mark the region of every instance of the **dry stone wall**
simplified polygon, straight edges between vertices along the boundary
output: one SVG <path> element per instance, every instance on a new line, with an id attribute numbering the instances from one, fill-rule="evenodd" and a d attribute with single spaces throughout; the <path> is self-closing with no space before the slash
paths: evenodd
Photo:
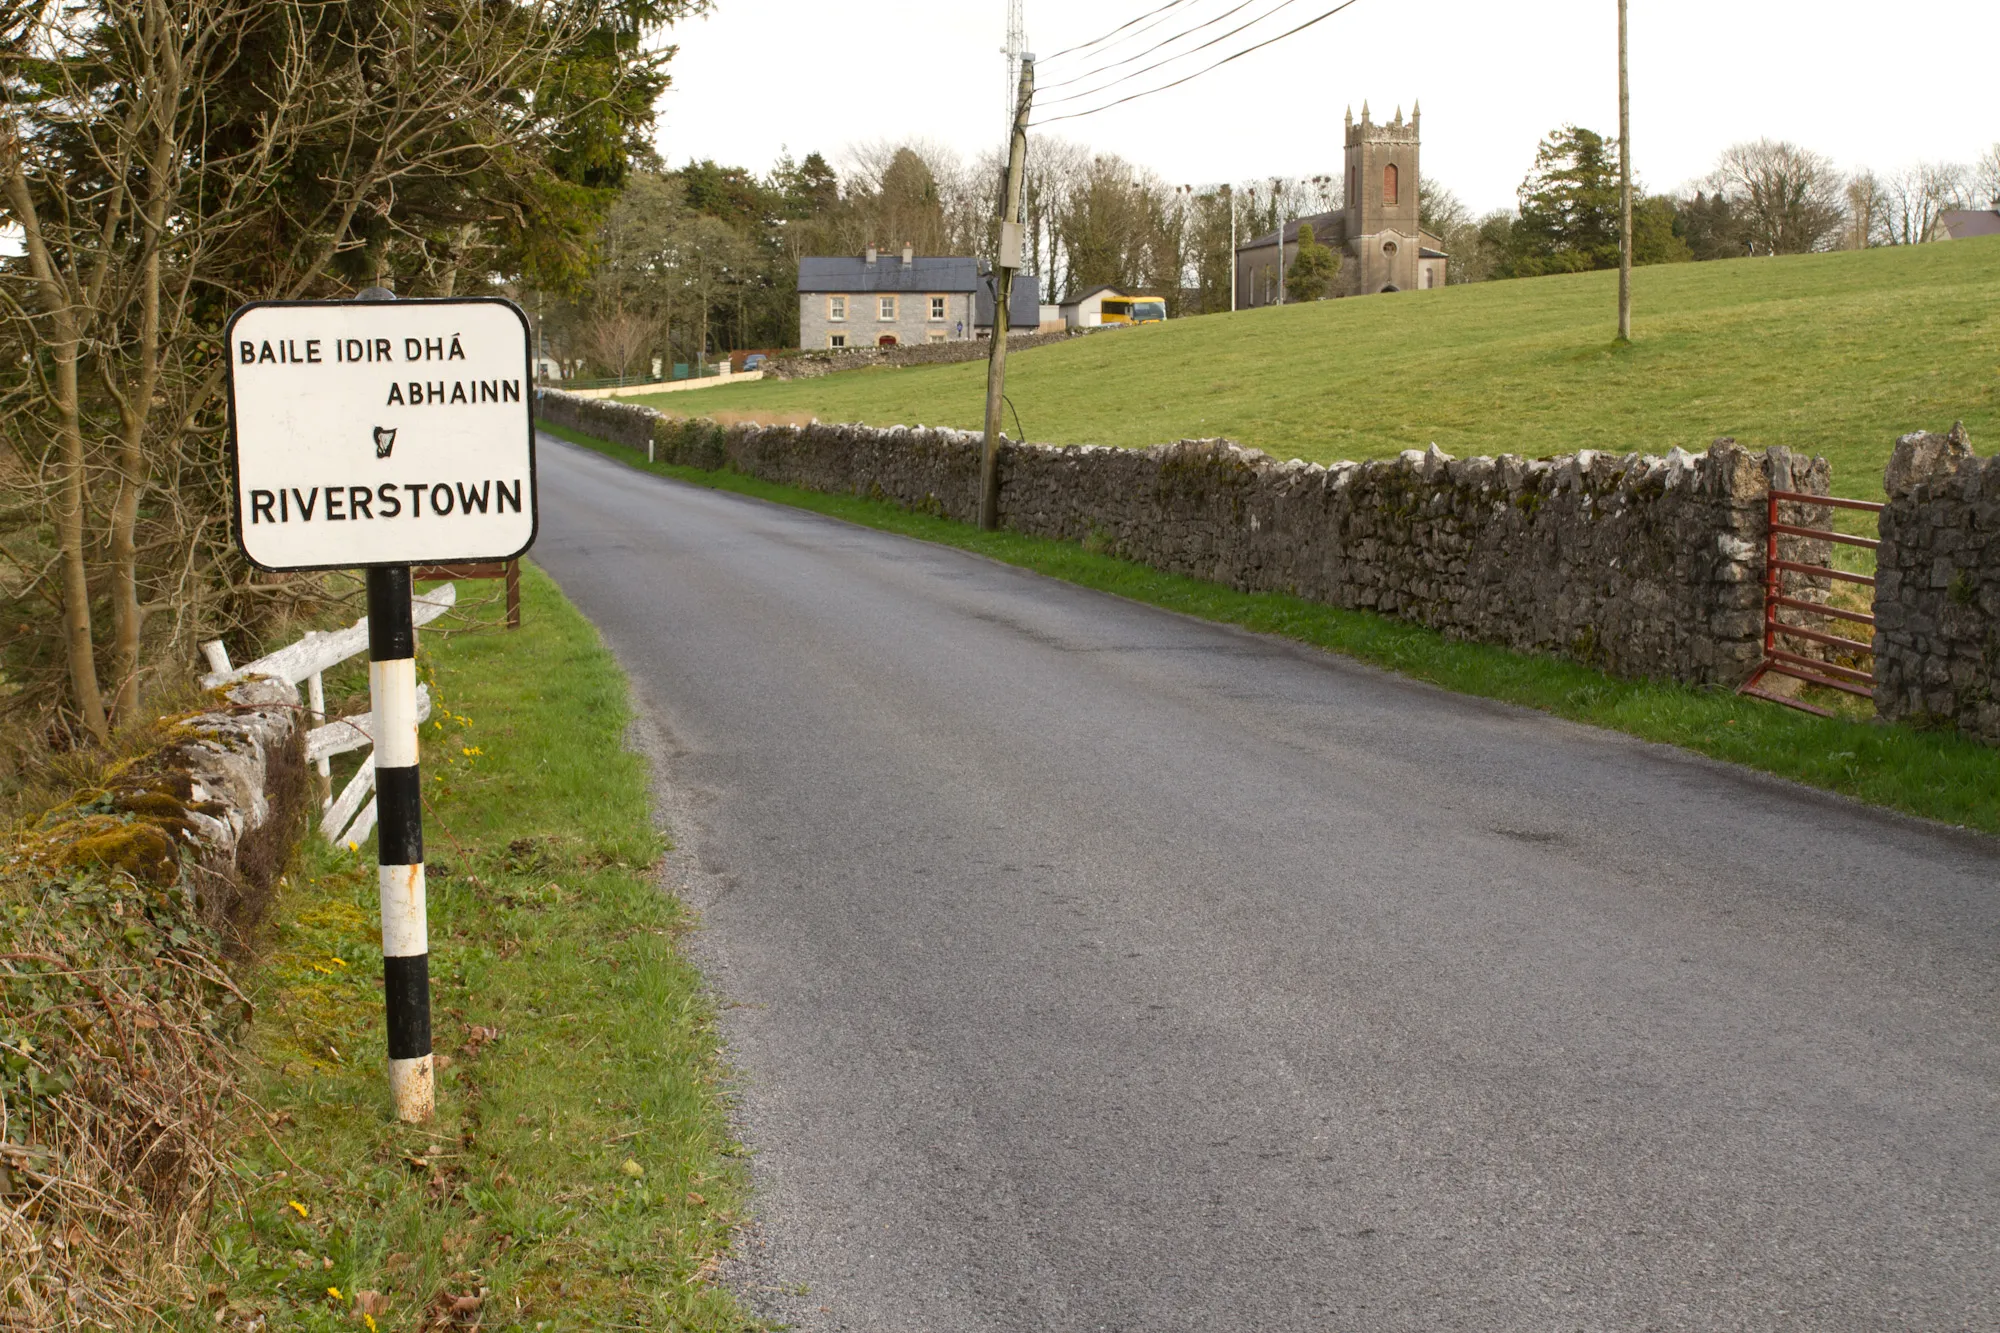
<path id="1" fill-rule="evenodd" d="M 814 378 L 841 371 L 873 366 L 903 367 L 981 361 L 989 357 L 988 339 L 963 339 L 936 343 L 911 343 L 888 348 L 870 347 L 810 350 L 799 354 L 774 357 L 765 362 L 766 377 L 784 380 Z M 1081 329 L 1059 332 L 1009 335 L 1008 350 L 1012 353 L 1061 342 L 1098 331 Z"/>
<path id="2" fill-rule="evenodd" d="M 1930 725 L 1949 725 L 1991 743 L 2000 744 L 2000 458 L 1981 459 L 1973 455 L 1962 423 L 1947 434 L 1915 433 L 1899 440 L 1885 475 L 1888 504 L 1882 516 L 1876 603 L 1876 705 L 1881 716 Z"/>
<path id="3" fill-rule="evenodd" d="M 1007 444 L 1001 455 L 1001 520 L 1010 530 L 1093 545 L 1138 562 L 1247 591 L 1283 591 L 1326 604 L 1393 615 L 1472 640 L 1567 656 L 1625 675 L 1733 685 L 1747 676 L 1761 656 L 1764 501 L 1775 476 L 1780 487 L 1826 493 L 1827 465 L 1776 448 L 1758 456 L 1725 439 L 1698 455 L 1677 449 L 1662 458 L 1587 452 L 1544 461 L 1515 457 L 1454 459 L 1435 449 L 1370 463 L 1287 464 L 1223 440 L 1189 440 L 1143 450 Z M 643 408 L 595 403 L 552 392 L 539 399 L 542 418 L 643 450 L 650 435 L 661 459 L 829 492 L 863 494 L 969 522 L 976 516 L 980 438 L 969 432 L 918 428 L 721 426 L 659 418 Z"/>

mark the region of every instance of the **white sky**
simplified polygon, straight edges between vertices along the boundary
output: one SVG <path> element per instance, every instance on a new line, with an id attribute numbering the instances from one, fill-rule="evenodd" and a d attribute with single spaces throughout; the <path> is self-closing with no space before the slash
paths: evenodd
<path id="1" fill-rule="evenodd" d="M 1047 129 L 1152 168 L 1174 184 L 1341 172 L 1343 109 L 1367 99 L 1379 120 L 1422 99 L 1425 176 L 1450 186 L 1476 211 L 1509 206 L 1541 136 L 1565 121 L 1616 134 L 1615 0 L 1429 0 L 1424 5 L 1360 0 L 1342 14 L 1180 88 Z M 1840 166 L 1892 171 L 1921 159 L 1967 161 L 2000 139 L 2000 103 L 1991 78 L 2000 35 L 1998 0 L 1933 0 L 1907 8 L 1830 0 L 1631 0 L 1634 162 L 1645 185 L 1666 190 L 1705 173 L 1728 143 L 1760 136 L 1791 139 L 1833 157 Z M 703 156 L 765 172 L 786 144 L 797 157 L 817 149 L 836 162 L 847 143 L 924 136 L 971 154 L 1004 138 L 1004 0 L 718 0 L 715 14 L 675 30 L 674 87 L 661 102 L 659 146 L 672 166 Z M 1029 49 L 1043 56 L 1100 35 L 1165 0 L 1025 0 Z M 1331 8 L 1337 0 L 1294 0 L 1269 22 L 1203 54 L 1216 57 Z M 1042 86 L 1089 68 L 1088 56 L 1045 61 Z M 1184 0 L 1180 9 L 1200 22 L 1239 0 Z M 1238 17 L 1201 34 L 1210 37 L 1280 2 L 1255 0 Z M 1206 62 L 1198 59 L 1120 88 L 1127 93 Z M 1113 52 L 1113 60 L 1178 29 L 1170 25 Z"/>

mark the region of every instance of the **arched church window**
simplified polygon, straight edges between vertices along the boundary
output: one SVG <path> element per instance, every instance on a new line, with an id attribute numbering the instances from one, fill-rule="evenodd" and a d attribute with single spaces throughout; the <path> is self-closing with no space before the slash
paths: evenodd
<path id="1" fill-rule="evenodd" d="M 1396 165 L 1390 164 L 1384 167 L 1383 188 L 1383 199 L 1385 206 L 1396 206 L 1399 201 L 1399 170 Z"/>

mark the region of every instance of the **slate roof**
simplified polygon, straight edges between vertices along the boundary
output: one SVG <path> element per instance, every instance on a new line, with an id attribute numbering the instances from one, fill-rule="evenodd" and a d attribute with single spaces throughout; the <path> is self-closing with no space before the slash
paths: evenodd
<path id="1" fill-rule="evenodd" d="M 916 257 L 906 266 L 899 252 L 882 252 L 872 265 L 863 256 L 803 257 L 799 260 L 799 293 L 929 293 L 970 292 L 979 289 L 978 262 L 971 258 L 939 257 Z"/>
<path id="2" fill-rule="evenodd" d="M 1040 324 L 1039 284 L 1035 274 L 1020 270 L 1016 273 L 1010 296 L 1009 329 L 1038 329 Z M 996 301 L 993 275 L 988 274 L 981 278 L 975 305 L 975 327 L 992 327 Z"/>
<path id="3" fill-rule="evenodd" d="M 2000 209 L 1990 210 L 1947 210 L 1940 215 L 1938 225 L 1950 239 L 1964 239 L 1979 236 L 2000 235 Z"/>
<path id="4" fill-rule="evenodd" d="M 1296 243 L 1301 225 L 1312 225 L 1317 243 L 1337 246 L 1345 243 L 1345 212 L 1339 209 L 1319 214 L 1287 221 L 1284 227 L 1285 239 L 1288 244 Z M 1239 243 L 1239 250 L 1276 245 L 1278 232 L 1275 230 Z"/>

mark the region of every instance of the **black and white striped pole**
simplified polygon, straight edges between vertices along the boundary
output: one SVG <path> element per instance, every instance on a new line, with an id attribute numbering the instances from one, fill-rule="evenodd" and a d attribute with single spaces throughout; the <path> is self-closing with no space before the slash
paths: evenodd
<path id="1" fill-rule="evenodd" d="M 411 568 L 406 565 L 367 570 L 371 694 L 377 815 L 378 865 L 390 1087 L 397 1117 L 409 1123 L 430 1119 L 434 1106 L 425 871 L 424 867 Z"/>
<path id="2" fill-rule="evenodd" d="M 366 571 L 370 645 L 369 680 L 373 730 L 378 852 L 378 889 L 381 919 L 389 1078 L 392 1100 L 398 1119 L 413 1123 L 430 1119 L 435 1111 L 429 992 L 427 895 L 424 869 L 411 565 L 389 565 Z M 395 301 L 395 293 L 377 285 L 358 294 L 361 301 Z"/>
<path id="3" fill-rule="evenodd" d="M 389 1079 L 396 1115 L 406 1122 L 431 1118 L 434 1101 L 412 588 L 413 566 L 514 560 L 532 545 L 537 525 L 530 344 L 527 317 L 510 302 L 493 298 L 399 299 L 375 287 L 351 301 L 257 302 L 235 311 L 225 333 L 237 539 L 251 563 L 273 572 L 366 568 L 369 619 L 370 675 Z"/>

